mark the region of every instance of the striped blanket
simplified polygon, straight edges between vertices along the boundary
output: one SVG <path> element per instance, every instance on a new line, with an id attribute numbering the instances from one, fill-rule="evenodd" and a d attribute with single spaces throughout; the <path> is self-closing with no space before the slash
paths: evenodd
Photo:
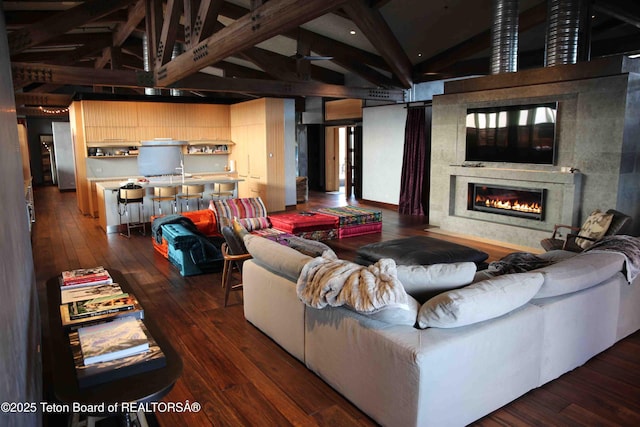
<path id="1" fill-rule="evenodd" d="M 372 313 L 390 304 L 408 304 L 408 296 L 397 277 L 396 264 L 392 259 L 382 259 L 367 267 L 348 261 L 338 259 L 332 251 L 326 251 L 323 256 L 314 258 L 303 267 L 297 282 L 297 295 L 306 305 L 316 308 L 322 308 L 329 306 L 335 307 L 345 305 L 359 312 Z"/>

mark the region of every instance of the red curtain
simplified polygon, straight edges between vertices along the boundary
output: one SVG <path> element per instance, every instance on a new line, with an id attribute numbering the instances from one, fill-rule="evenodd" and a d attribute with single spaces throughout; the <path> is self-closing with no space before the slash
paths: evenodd
<path id="1" fill-rule="evenodd" d="M 405 138 L 401 184 L 399 206 L 399 213 L 413 215 L 424 215 L 423 203 L 423 191 L 426 163 L 426 136 L 425 132 L 426 122 L 425 108 L 408 108 L 405 129 Z"/>

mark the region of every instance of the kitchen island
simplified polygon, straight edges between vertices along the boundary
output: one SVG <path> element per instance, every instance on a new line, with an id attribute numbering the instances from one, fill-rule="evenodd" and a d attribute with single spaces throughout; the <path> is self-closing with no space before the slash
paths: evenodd
<path id="1" fill-rule="evenodd" d="M 179 186 L 183 184 L 200 184 L 206 186 L 202 197 L 207 200 L 207 195 L 213 192 L 213 186 L 217 183 L 237 183 L 244 180 L 239 179 L 235 173 L 223 172 L 225 173 L 200 173 L 196 175 L 185 175 L 184 181 L 181 175 L 153 177 L 116 178 L 106 181 L 102 180 L 95 183 L 96 187 L 98 214 L 98 218 L 101 228 L 107 233 L 119 232 L 118 202 L 117 198 L 120 187 L 129 183 L 137 184 L 146 189 L 143 205 L 144 218 L 147 223 L 153 211 L 153 188 L 161 187 Z M 137 209 L 134 209 L 132 221 L 137 220 Z"/>

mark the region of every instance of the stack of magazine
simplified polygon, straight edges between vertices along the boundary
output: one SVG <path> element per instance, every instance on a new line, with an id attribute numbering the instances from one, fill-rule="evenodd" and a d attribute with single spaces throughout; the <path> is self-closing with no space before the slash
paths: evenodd
<path id="1" fill-rule="evenodd" d="M 158 345 L 147 329 L 142 320 L 131 317 L 124 317 L 103 323 L 82 327 L 70 333 L 69 337 L 79 386 L 84 387 L 92 386 L 163 367 L 166 363 L 165 357 Z"/>
<path id="2" fill-rule="evenodd" d="M 124 292 L 118 283 L 114 283 L 112 277 L 104 267 L 101 266 L 89 269 L 78 269 L 63 272 L 60 279 L 61 298 L 60 313 L 63 327 L 69 330 L 69 338 L 79 386 L 86 387 L 114 380 L 165 366 L 165 356 L 143 323 L 144 311 L 132 294 Z"/>
<path id="3" fill-rule="evenodd" d="M 144 317 L 144 312 L 135 297 L 131 294 L 123 292 L 119 284 L 115 283 L 106 269 L 100 266 L 90 269 L 82 269 L 63 271 L 61 278 L 61 301 L 60 312 L 63 326 L 73 328 L 118 317 L 131 316 L 141 319 Z"/>

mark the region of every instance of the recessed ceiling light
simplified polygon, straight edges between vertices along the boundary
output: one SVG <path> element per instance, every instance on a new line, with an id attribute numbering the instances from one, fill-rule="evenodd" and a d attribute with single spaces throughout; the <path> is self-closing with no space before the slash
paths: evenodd
<path id="1" fill-rule="evenodd" d="M 354 30 L 350 30 L 350 34 L 353 35 L 357 34 L 356 33 L 356 31 Z"/>
<path id="2" fill-rule="evenodd" d="M 418 53 L 417 55 L 418 57 L 422 57 L 422 53 Z"/>

